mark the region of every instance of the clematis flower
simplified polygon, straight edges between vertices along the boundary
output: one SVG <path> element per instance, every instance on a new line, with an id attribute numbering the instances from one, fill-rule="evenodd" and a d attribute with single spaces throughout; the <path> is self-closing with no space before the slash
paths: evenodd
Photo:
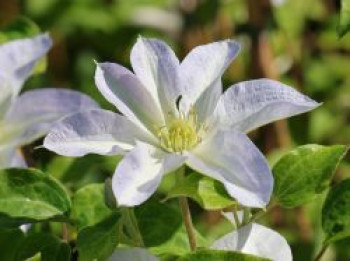
<path id="1" fill-rule="evenodd" d="M 235 231 L 230 233 L 215 241 L 211 247 L 213 249 L 231 251 L 236 251 L 261 257 L 266 258 L 273 261 L 292 261 L 292 255 L 291 250 L 286 240 L 278 233 L 268 228 L 256 223 L 251 223 L 242 227 Z"/>
<path id="2" fill-rule="evenodd" d="M 47 53 L 51 46 L 52 42 L 48 34 L 42 34 L 33 38 L 17 40 L 1 45 L 0 46 L 0 168 L 15 167 L 24 167 L 25 163 L 16 150 L 20 146 L 28 144 L 47 133 L 54 122 L 69 114 L 90 108 L 98 109 L 98 105 L 88 97 L 74 91 L 53 89 L 49 88 L 45 89 L 28 91 L 21 95 L 19 95 L 24 82 L 29 78 L 37 62 Z"/>
<path id="3" fill-rule="evenodd" d="M 264 207 L 269 201 L 273 185 L 273 177 L 265 159 L 256 147 L 244 133 L 270 122 L 314 109 L 318 104 L 295 90 L 279 82 L 263 79 L 244 82 L 234 85 L 222 94 L 221 76 L 238 53 L 240 47 L 237 42 L 230 40 L 212 43 L 194 48 L 181 63 L 170 48 L 162 41 L 140 37 L 131 52 L 131 62 L 134 74 L 126 68 L 114 63 L 98 63 L 95 78 L 97 87 L 104 97 L 115 106 L 122 114 L 101 110 L 79 113 L 66 118 L 47 135 L 43 146 L 59 154 L 69 156 L 82 156 L 89 153 L 95 153 L 105 155 L 126 155 L 117 167 L 112 180 L 113 191 L 120 206 L 132 206 L 140 204 L 149 198 L 156 190 L 163 176 L 184 164 L 201 173 L 222 182 L 230 195 L 243 205 L 251 207 Z"/>

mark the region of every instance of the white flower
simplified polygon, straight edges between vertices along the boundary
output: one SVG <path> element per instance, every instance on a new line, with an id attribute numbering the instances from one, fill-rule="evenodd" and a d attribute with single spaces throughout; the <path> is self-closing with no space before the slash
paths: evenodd
<path id="1" fill-rule="evenodd" d="M 236 251 L 261 257 L 269 259 L 273 261 L 292 261 L 292 255 L 291 250 L 286 240 L 278 233 L 268 228 L 263 226 L 256 223 L 251 223 L 246 225 L 233 232 L 226 235 L 214 242 L 211 248 L 214 249 L 230 251 Z"/>
<path id="2" fill-rule="evenodd" d="M 47 89 L 28 91 L 18 97 L 18 95 L 25 81 L 32 73 L 33 69 L 37 63 L 48 51 L 53 43 L 47 34 L 43 34 L 32 38 L 17 40 L 1 45 L 0 46 L 0 168 L 25 166 L 23 159 L 17 154 L 16 149 L 21 146 L 29 143 L 46 134 L 53 123 L 65 116 L 75 112 L 90 108 L 98 108 L 97 104 L 89 98 L 74 91 L 53 89 Z"/>
<path id="3" fill-rule="evenodd" d="M 138 205 L 150 197 L 155 191 L 163 176 L 185 164 L 197 171 L 222 182 L 230 195 L 243 205 L 251 207 L 264 207 L 269 201 L 273 185 L 273 178 L 265 159 L 248 137 L 243 133 L 267 123 L 317 108 L 317 103 L 287 86 L 275 81 L 264 79 L 245 82 L 234 85 L 222 94 L 221 76 L 237 54 L 240 48 L 236 41 L 228 40 L 197 47 L 180 63 L 172 50 L 164 43 L 158 40 L 140 38 L 131 51 L 131 62 L 134 73 L 116 63 L 98 63 L 95 78 L 97 87 L 107 100 L 114 104 L 123 115 L 101 110 L 79 113 L 65 119 L 49 133 L 44 142 L 45 147 L 61 155 L 74 156 L 82 156 L 89 153 L 108 155 L 126 155 L 115 171 L 112 182 L 113 190 L 119 205 L 124 206 Z"/>

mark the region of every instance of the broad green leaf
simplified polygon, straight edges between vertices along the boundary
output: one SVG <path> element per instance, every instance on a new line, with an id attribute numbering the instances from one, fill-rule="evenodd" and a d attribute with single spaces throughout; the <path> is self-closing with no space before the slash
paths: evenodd
<path id="1" fill-rule="evenodd" d="M 27 223 L 36 222 L 54 219 L 58 221 L 67 218 L 71 207 L 71 202 L 64 188 L 54 179 L 48 175 L 38 170 L 32 169 L 7 169 L 0 171 L 0 225 L 17 225 Z"/>
<path id="2" fill-rule="evenodd" d="M 180 212 L 173 208 L 165 204 L 159 203 L 155 201 L 151 200 L 135 208 L 135 214 L 138 224 L 145 246 L 148 247 L 159 245 L 169 239 L 178 229 L 182 223 L 182 218 Z"/>
<path id="3" fill-rule="evenodd" d="M 17 251 L 18 247 L 22 244 L 23 239 L 24 241 L 24 235 L 23 233 L 20 229 L 17 228 L 13 229 L 0 229 L 0 260 L 16 260 Z"/>
<path id="4" fill-rule="evenodd" d="M 332 242 L 349 237 L 350 237 L 350 179 L 342 181 L 339 185 L 331 189 L 325 201 L 322 211 L 322 225 L 323 229 L 327 236 L 326 240 L 328 243 Z"/>
<path id="5" fill-rule="evenodd" d="M 339 24 L 337 29 L 338 31 L 338 35 L 341 37 L 345 35 L 350 29 L 350 0 L 341 0 L 341 7 Z"/>
<path id="6" fill-rule="evenodd" d="M 175 197 L 184 196 L 191 198 L 199 204 L 205 209 L 210 210 L 216 210 L 221 209 L 232 206 L 236 204 L 236 202 L 233 198 L 229 196 L 223 185 L 219 182 L 215 180 L 197 173 L 193 173 L 186 177 L 180 182 L 169 192 L 168 197 L 171 198 Z"/>
<path id="7" fill-rule="evenodd" d="M 274 196 L 275 198 L 281 206 L 289 208 L 295 207 L 308 202 L 315 198 L 316 195 L 321 193 L 328 187 L 336 168 L 337 168 L 339 162 L 344 156 L 347 151 L 347 147 L 342 145 L 327 146 L 313 145 L 306 145 L 297 148 L 284 155 L 276 164 L 273 168 L 273 172 L 275 180 L 274 191 Z"/>
<path id="8" fill-rule="evenodd" d="M 177 259 L 176 261 L 228 261 L 266 261 L 270 259 L 267 259 L 263 258 L 236 252 L 215 250 L 203 250 L 192 253 L 191 253 Z"/>
<path id="9" fill-rule="evenodd" d="M 34 256 L 38 253 L 40 253 L 41 259 L 43 261 L 66 261 L 70 260 L 70 255 L 71 251 L 69 245 L 63 242 L 58 238 L 52 235 L 43 233 L 36 233 L 27 235 L 22 242 L 21 247 L 17 249 L 17 261 L 25 260 Z"/>
<path id="10" fill-rule="evenodd" d="M 72 200 L 72 211 L 71 218 L 76 220 L 78 228 L 81 229 L 85 227 L 94 225 L 98 223 L 109 216 L 113 212 L 105 205 L 104 196 L 104 184 L 92 184 L 84 187 L 80 189 L 73 195 Z"/>
<path id="11" fill-rule="evenodd" d="M 78 253 L 80 261 L 100 260 L 104 260 L 108 258 L 113 252 L 117 245 L 119 241 L 118 230 L 118 222 L 120 218 L 120 213 L 115 212 L 99 223 L 93 226 L 87 227 L 81 230 L 78 235 L 77 242 Z"/>

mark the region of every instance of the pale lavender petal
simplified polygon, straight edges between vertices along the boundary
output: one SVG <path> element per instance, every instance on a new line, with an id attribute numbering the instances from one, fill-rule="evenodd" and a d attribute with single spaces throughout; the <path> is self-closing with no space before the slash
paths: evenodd
<path id="1" fill-rule="evenodd" d="M 265 158 L 261 153 L 245 134 L 239 133 L 231 130 L 219 131 L 203 140 L 194 150 L 189 153 L 187 164 L 192 168 L 223 183 L 229 194 L 237 200 L 241 204 L 248 207 L 255 207 L 264 208 L 270 200 L 273 186 L 273 177 Z"/>
<path id="2" fill-rule="evenodd" d="M 148 139 L 148 135 L 125 117 L 119 114 L 103 110 L 92 110 L 74 114 L 65 118 L 53 127 L 53 128 L 44 140 L 44 147 L 61 155 L 70 156 L 82 156 L 91 153 L 106 155 L 113 155 L 124 154 L 133 148 L 137 139 L 144 140 Z"/>
<path id="3" fill-rule="evenodd" d="M 101 63 L 96 66 L 95 81 L 98 88 L 107 100 L 116 106 L 119 111 L 141 127 L 144 126 L 149 130 L 154 133 L 156 128 L 159 127 L 164 126 L 164 120 L 160 108 L 157 106 L 156 101 L 149 92 L 142 84 L 134 74 L 127 69 L 117 64 L 109 63 Z"/>
<path id="4" fill-rule="evenodd" d="M 214 242 L 214 244 L 210 247 L 214 249 L 230 251 L 237 251 L 269 259 L 273 261 L 292 261 L 292 255 L 291 250 L 286 240 L 278 233 L 268 228 L 263 226 L 256 223 L 251 223 L 233 232 L 226 235 Z"/>
<path id="5" fill-rule="evenodd" d="M 138 205 L 147 200 L 156 190 L 161 181 L 164 174 L 181 166 L 185 160 L 184 156 L 173 154 L 168 154 L 161 151 L 157 148 L 145 143 L 138 142 L 135 148 L 125 156 L 121 162 L 120 162 L 112 179 L 112 188 L 118 204 L 120 206 L 129 206 L 127 207 Z"/>
<path id="6" fill-rule="evenodd" d="M 139 37 L 131 52 L 131 61 L 134 72 L 147 89 L 152 95 L 154 99 L 158 101 L 162 108 L 165 117 L 169 114 L 176 114 L 176 99 L 182 94 L 179 78 L 179 62 L 175 54 L 167 44 L 161 41 L 154 39 L 148 39 Z"/>
<path id="7" fill-rule="evenodd" d="M 248 132 L 258 127 L 277 120 L 289 117 L 312 110 L 321 105 L 292 88 L 277 81 L 266 79 L 258 79 L 260 80 L 255 80 L 238 83 L 229 88 L 222 96 L 217 109 L 217 113 L 220 118 L 222 123 L 226 126 L 231 126 L 240 131 L 244 132 Z"/>
<path id="8" fill-rule="evenodd" d="M 48 132 L 55 122 L 71 114 L 86 110 L 95 109 L 99 106 L 89 97 L 76 91 L 61 89 L 46 88 L 28 91 L 18 97 L 6 115 L 4 120 L 6 125 L 10 126 L 14 133 L 16 133 L 17 144 L 22 145 L 27 144 L 44 135 Z"/>
<path id="9" fill-rule="evenodd" d="M 32 71 L 37 62 L 46 54 L 52 45 L 52 40 L 48 34 L 42 34 L 35 37 L 31 38 L 22 39 L 13 41 L 0 45 L 0 70 L 6 73 L 11 83 L 12 89 L 13 87 L 14 95 L 18 94 L 24 82 L 32 73 Z"/>
<path id="10" fill-rule="evenodd" d="M 240 49 L 240 45 L 236 42 L 232 40 L 221 41 L 196 47 L 187 55 L 180 65 L 180 73 L 182 84 L 182 88 L 186 89 L 186 94 L 191 98 L 193 105 L 200 95 L 208 88 L 212 85 L 216 84 L 232 61 L 237 55 Z"/>

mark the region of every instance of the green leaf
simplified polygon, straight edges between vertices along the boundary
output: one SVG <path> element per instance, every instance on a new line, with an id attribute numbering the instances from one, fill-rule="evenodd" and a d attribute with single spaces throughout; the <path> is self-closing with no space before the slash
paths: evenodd
<path id="1" fill-rule="evenodd" d="M 22 245 L 17 251 L 17 259 L 18 261 L 27 259 L 34 256 L 40 252 L 42 261 L 69 261 L 71 252 L 70 248 L 68 244 L 63 242 L 58 238 L 52 235 L 43 233 L 34 233 L 36 234 L 31 234 L 25 237 L 26 238 L 22 241 Z"/>
<path id="2" fill-rule="evenodd" d="M 40 29 L 34 22 L 29 19 L 25 17 L 18 17 L 18 18 L 4 28 L 0 31 L 0 44 L 6 43 L 6 42 L 10 41 L 24 38 L 33 37 L 36 35 L 41 33 Z"/>
<path id="3" fill-rule="evenodd" d="M 334 188 L 331 189 L 325 201 L 322 211 L 322 225 L 323 229 L 327 236 L 326 240 L 328 243 L 340 240 L 350 236 L 350 179 L 348 179 L 343 181 Z"/>
<path id="4" fill-rule="evenodd" d="M 84 187 L 78 190 L 74 195 L 72 199 L 72 211 L 71 218 L 77 221 L 77 225 L 79 230 L 87 226 L 91 226 L 96 224 L 100 222 L 104 219 L 108 217 L 112 212 L 105 204 L 104 197 L 104 184 L 92 184 Z"/>
<path id="5" fill-rule="evenodd" d="M 119 242 L 118 227 L 120 216 L 119 212 L 115 212 L 99 223 L 93 226 L 87 227 L 81 230 L 78 235 L 77 241 L 77 245 L 79 257 L 80 261 L 100 260 L 104 260 L 108 258 L 113 252 Z"/>
<path id="6" fill-rule="evenodd" d="M 181 215 L 179 211 L 165 204 L 159 203 L 155 201 L 151 200 L 135 208 L 135 215 L 138 222 L 138 226 L 140 230 L 145 246 L 148 247 L 159 245 L 169 239 L 178 229 L 182 223 L 182 219 Z"/>
<path id="7" fill-rule="evenodd" d="M 71 202 L 64 188 L 54 179 L 41 171 L 33 169 L 8 169 L 0 171 L 0 226 L 17 225 L 27 223 L 44 221 L 49 220 L 66 220 L 66 219 L 71 207 Z"/>
<path id="8" fill-rule="evenodd" d="M 339 23 L 337 30 L 340 37 L 344 36 L 350 29 L 350 0 L 342 0 L 341 3 L 341 7 Z"/>
<path id="9" fill-rule="evenodd" d="M 21 244 L 24 239 L 24 235 L 23 233 L 20 229 L 16 228 L 17 229 L 0 229 L 0 260 L 16 260 L 17 250 L 18 248 Z"/>
<path id="10" fill-rule="evenodd" d="M 221 209 L 235 205 L 236 201 L 231 197 L 229 195 L 222 184 L 215 180 L 197 173 L 193 173 L 187 176 L 174 187 L 168 194 L 168 198 L 183 196 L 189 197 L 195 201 L 202 207 L 207 210 L 216 210 Z"/>
<path id="11" fill-rule="evenodd" d="M 273 172 L 275 180 L 274 191 L 275 198 L 281 206 L 288 208 L 295 207 L 308 202 L 314 199 L 316 195 L 321 193 L 327 188 L 337 167 L 339 162 L 344 156 L 347 151 L 347 147 L 342 145 L 329 146 L 311 145 L 306 145 L 297 148 L 284 155 L 276 164 L 273 168 Z"/>
<path id="12" fill-rule="evenodd" d="M 177 259 L 177 261 L 230 261 L 265 261 L 269 260 L 269 259 L 258 257 L 251 255 L 231 251 L 209 250 L 201 250 L 203 251 L 198 251 L 194 253 L 191 253 Z"/>

